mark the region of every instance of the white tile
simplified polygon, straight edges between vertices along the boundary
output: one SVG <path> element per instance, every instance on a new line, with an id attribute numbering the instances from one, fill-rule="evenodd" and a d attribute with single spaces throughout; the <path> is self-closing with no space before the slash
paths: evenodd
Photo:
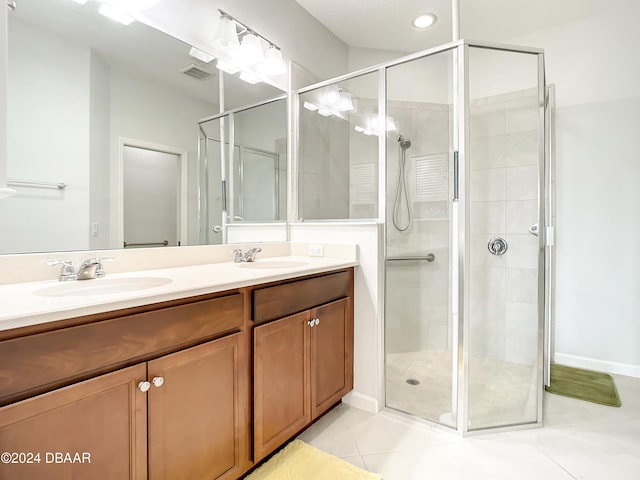
<path id="1" fill-rule="evenodd" d="M 521 166 L 519 167 L 508 167 L 506 170 L 506 200 L 536 200 L 538 197 L 538 166 Z"/>
<path id="2" fill-rule="evenodd" d="M 462 439 L 455 433 L 431 427 L 411 417 L 385 411 L 376 415 L 345 406 L 337 407 L 302 435 L 329 450 L 343 453 L 338 455 L 353 464 L 382 475 L 385 480 L 439 479 L 456 480 L 514 480 L 585 480 L 606 479 L 637 480 L 640 469 L 640 379 L 614 375 L 624 405 L 618 409 L 551 394 L 544 394 L 544 428 L 479 435 Z M 476 375 L 491 368 L 481 362 L 476 365 Z M 351 436 L 357 448 L 355 454 L 347 433 Z"/>
<path id="3" fill-rule="evenodd" d="M 510 133 L 506 135 L 506 149 L 505 162 L 506 166 L 538 165 L 538 132 L 536 130 L 522 132 Z"/>
<path id="4" fill-rule="evenodd" d="M 489 104 L 470 108 L 470 133 L 471 137 L 485 137 L 504 134 L 506 130 L 505 107 L 504 103 L 499 103 L 495 104 Z"/>
<path id="5" fill-rule="evenodd" d="M 525 200 L 521 201 L 506 201 L 506 227 L 505 232 L 513 234 L 525 234 L 529 233 L 529 228 L 538 222 L 538 200 Z"/>
<path id="6" fill-rule="evenodd" d="M 538 114 L 539 110 L 538 105 L 537 98 L 533 96 L 529 96 L 506 102 L 505 113 L 505 127 L 507 133 L 535 130 L 538 128 Z"/>
<path id="7" fill-rule="evenodd" d="M 418 424 L 411 424 L 387 414 L 383 413 L 355 427 L 351 430 L 356 440 L 361 455 L 384 452 L 404 450 L 420 445 L 426 446 L 430 444 L 451 441 L 455 441 L 448 434 L 434 428 Z"/>
<path id="8" fill-rule="evenodd" d="M 523 268 L 534 269 L 538 268 L 539 241 L 538 237 L 528 234 L 521 235 L 505 235 L 508 246 L 508 251 L 502 256 L 506 258 L 506 266 L 509 268 Z"/>
<path id="9" fill-rule="evenodd" d="M 506 195 L 505 184 L 506 179 L 505 174 L 505 169 L 500 168 L 496 169 L 491 169 L 472 171 L 470 173 L 470 197 L 471 201 L 503 201 Z M 521 168 L 529 168 L 527 167 L 518 167 Z"/>
<path id="10" fill-rule="evenodd" d="M 470 231 L 475 234 L 480 233 L 486 233 L 488 234 L 506 231 L 506 207 L 504 201 L 496 201 L 486 202 L 472 201 L 470 205 Z"/>
<path id="11" fill-rule="evenodd" d="M 534 268 L 524 269 L 526 268 L 506 268 L 506 299 L 511 302 L 520 302 L 534 304 L 538 303 L 538 270 Z"/>
<path id="12" fill-rule="evenodd" d="M 476 170 L 490 168 L 498 168 L 505 167 L 506 163 L 507 149 L 507 138 L 504 134 L 487 137 L 477 137 L 471 139 L 471 148 L 468 156 L 470 163 L 470 170 Z"/>

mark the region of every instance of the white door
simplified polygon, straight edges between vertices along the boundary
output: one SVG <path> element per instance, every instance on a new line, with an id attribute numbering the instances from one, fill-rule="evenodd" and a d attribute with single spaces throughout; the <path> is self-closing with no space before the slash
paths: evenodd
<path id="1" fill-rule="evenodd" d="M 179 245 L 178 230 L 178 207 L 180 172 L 180 155 L 125 145 L 123 153 L 123 216 L 124 246 L 128 248 L 141 247 L 174 246 Z"/>

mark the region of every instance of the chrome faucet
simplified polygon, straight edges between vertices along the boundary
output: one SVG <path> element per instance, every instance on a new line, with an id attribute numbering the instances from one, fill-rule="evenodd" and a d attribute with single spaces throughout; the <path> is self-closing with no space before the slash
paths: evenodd
<path id="1" fill-rule="evenodd" d="M 102 266 L 102 262 L 106 260 L 113 260 L 113 257 L 93 257 L 83 262 L 76 271 L 74 266 L 71 260 L 50 260 L 45 263 L 50 266 L 59 264 L 63 266 L 58 281 L 83 280 L 105 277 L 105 273 Z"/>
<path id="2" fill-rule="evenodd" d="M 62 269 L 58 278 L 59 281 L 69 281 L 76 280 L 77 276 L 74 265 L 71 260 L 50 260 L 46 262 L 46 265 L 51 266 L 58 265 L 62 265 Z"/>
<path id="3" fill-rule="evenodd" d="M 78 267 L 77 276 L 78 280 L 83 280 L 99 278 L 104 277 L 105 273 L 102 267 L 102 258 L 98 257 L 94 257 L 86 260 Z"/>
<path id="4" fill-rule="evenodd" d="M 258 247 L 254 247 L 244 252 L 240 249 L 235 249 L 231 251 L 235 254 L 235 263 L 254 262 L 256 258 L 257 253 L 261 252 L 263 250 Z"/>

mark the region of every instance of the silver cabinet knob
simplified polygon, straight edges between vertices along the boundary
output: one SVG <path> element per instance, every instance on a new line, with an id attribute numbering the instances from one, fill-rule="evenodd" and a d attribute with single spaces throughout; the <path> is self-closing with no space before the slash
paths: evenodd
<path id="1" fill-rule="evenodd" d="M 152 382 L 155 387 L 160 387 L 162 386 L 164 382 L 164 378 L 160 376 L 159 376 L 152 378 Z"/>
<path id="2" fill-rule="evenodd" d="M 214 225 L 212 229 L 214 233 L 221 233 L 222 231 L 222 226 L 218 225 Z"/>
<path id="3" fill-rule="evenodd" d="M 318 318 L 315 319 L 315 324 L 316 326 L 319 325 L 320 321 L 320 319 Z"/>
<path id="4" fill-rule="evenodd" d="M 313 319 L 307 322 L 307 324 L 311 327 L 313 327 L 315 324 L 315 319 Z"/>
<path id="5" fill-rule="evenodd" d="M 142 381 L 138 384 L 138 388 L 139 388 L 141 392 L 145 393 L 150 389 L 151 385 L 151 383 L 147 381 Z"/>

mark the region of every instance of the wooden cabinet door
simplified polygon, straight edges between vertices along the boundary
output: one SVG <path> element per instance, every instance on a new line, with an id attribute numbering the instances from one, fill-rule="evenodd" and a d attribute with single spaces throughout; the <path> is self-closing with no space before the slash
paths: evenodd
<path id="1" fill-rule="evenodd" d="M 148 378 L 152 384 L 148 398 L 149 480 L 205 480 L 232 478 L 238 478 L 241 463 L 248 454 L 245 450 L 247 432 L 244 428 L 247 402 L 242 334 L 234 334 L 214 341 L 153 360 L 148 363 Z"/>
<path id="2" fill-rule="evenodd" d="M 258 461 L 273 451 L 310 422 L 309 401 L 309 361 L 308 346 L 310 329 L 309 323 L 309 311 L 294 315 L 254 328 L 253 333 L 254 367 L 254 460 Z"/>
<path id="3" fill-rule="evenodd" d="M 353 388 L 353 318 L 350 312 L 350 299 L 344 299 L 317 308 L 311 311 L 311 320 L 316 322 L 311 330 L 311 400 L 312 418 L 316 418 L 337 402 Z"/>
<path id="4" fill-rule="evenodd" d="M 36 479 L 59 480 L 79 479 L 88 480 L 143 480 L 147 479 L 146 394 L 138 389 L 138 382 L 146 380 L 146 364 L 123 369 L 0 408 L 0 452 L 8 452 L 16 463 L 7 463 L 4 453 L 0 468 L 0 478 L 14 480 L 31 480 Z"/>

